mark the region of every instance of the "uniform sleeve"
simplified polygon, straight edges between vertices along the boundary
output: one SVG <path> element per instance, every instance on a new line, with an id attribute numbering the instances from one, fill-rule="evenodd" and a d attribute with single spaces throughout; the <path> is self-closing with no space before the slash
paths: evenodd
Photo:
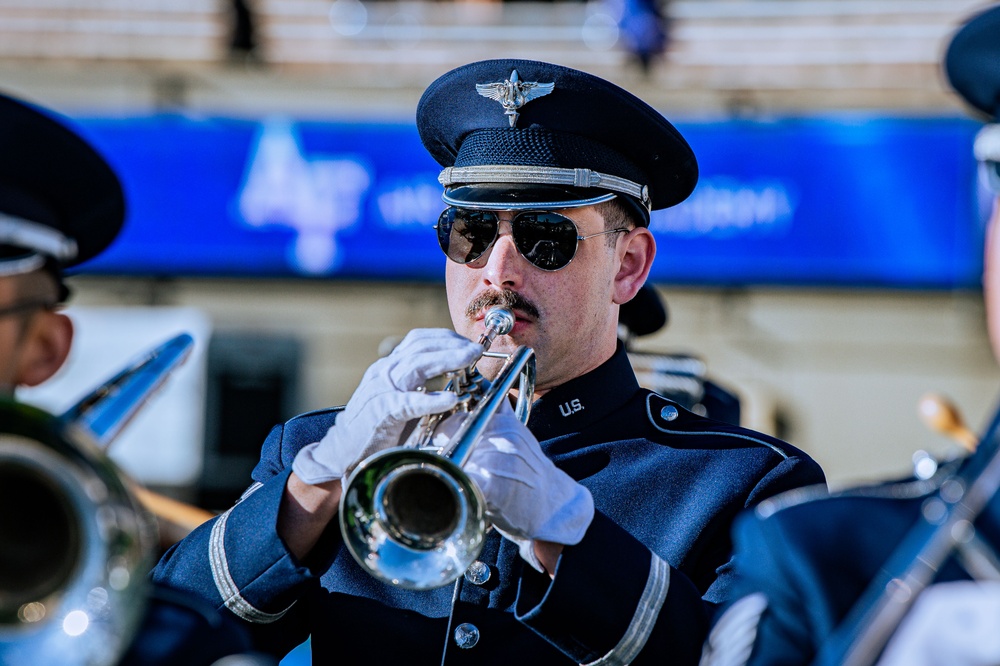
<path id="1" fill-rule="evenodd" d="M 318 578 L 312 571 L 322 571 L 328 561 L 312 563 L 317 568 L 312 570 L 293 556 L 277 533 L 278 513 L 295 450 L 290 450 L 289 440 L 308 444 L 309 438 L 289 437 L 287 425 L 274 427 L 263 446 L 261 459 L 253 473 L 253 483 L 232 508 L 197 529 L 166 552 L 151 574 L 155 582 L 192 592 L 226 614 L 230 614 L 246 625 L 254 639 L 255 648 L 282 655 L 303 641 L 308 635 L 308 624 L 297 620 L 296 601 L 307 591 L 318 584 Z M 318 561 L 335 548 L 328 535 L 321 543 Z"/>
<path id="2" fill-rule="evenodd" d="M 201 600 L 171 587 L 154 585 L 148 593 L 146 612 L 134 639 L 123 657 L 116 662 L 116 666 L 210 666 L 224 657 L 238 655 L 258 660 L 252 663 L 266 666 L 258 655 L 253 655 L 249 637 L 236 622 L 216 612 Z"/>
<path id="3" fill-rule="evenodd" d="M 526 567 L 520 584 L 515 613 L 517 618 L 579 664 L 637 664 L 640 653 L 645 657 L 656 650 L 647 650 L 651 641 L 672 646 L 658 658 L 672 664 L 696 663 L 701 640 L 692 641 L 691 636 L 705 636 L 709 621 L 708 608 L 690 581 L 609 519 L 598 511 L 584 539 L 578 544 L 565 549 L 559 561 L 554 579 Z"/>
<path id="4" fill-rule="evenodd" d="M 717 600 L 724 600 L 732 588 L 731 552 L 723 553 L 717 577 L 704 597 L 689 578 L 598 511 L 582 542 L 564 549 L 553 579 L 525 567 L 519 590 L 515 612 L 518 619 L 579 664 L 698 664 Z M 756 502 L 788 488 L 825 482 L 820 468 L 808 458 L 786 458 L 763 476 L 746 497 L 746 503 Z"/>
<path id="5" fill-rule="evenodd" d="M 737 554 L 736 567 L 741 575 L 733 589 L 733 600 L 717 617 L 704 648 L 701 666 L 799 665 L 810 663 L 815 654 L 815 646 L 811 637 L 816 631 L 808 626 L 812 613 L 803 606 L 803 597 L 795 578 L 796 567 L 785 560 L 785 540 L 779 521 L 762 521 L 749 514 L 738 520 L 734 531 Z"/>
<path id="6" fill-rule="evenodd" d="M 926 498 L 926 485 L 903 482 L 825 497 L 808 493 L 796 498 L 779 499 L 769 511 L 748 513 L 738 519 L 734 531 L 736 579 L 730 604 L 715 622 L 705 649 L 704 666 L 785 665 L 813 663 L 820 648 L 844 640 L 842 624 L 897 547 L 906 540 Z M 965 575 L 963 568 L 948 563 L 937 572 L 947 580 Z"/>

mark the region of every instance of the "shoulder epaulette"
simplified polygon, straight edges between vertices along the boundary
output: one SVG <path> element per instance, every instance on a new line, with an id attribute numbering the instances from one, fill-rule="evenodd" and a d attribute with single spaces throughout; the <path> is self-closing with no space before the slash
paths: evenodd
<path id="1" fill-rule="evenodd" d="M 646 397 L 647 416 L 653 427 L 663 433 L 690 436 L 704 436 L 733 438 L 768 448 L 783 458 L 789 458 L 789 453 L 781 444 L 780 440 L 776 440 L 750 430 L 705 418 L 687 410 L 678 404 L 651 391 Z"/>

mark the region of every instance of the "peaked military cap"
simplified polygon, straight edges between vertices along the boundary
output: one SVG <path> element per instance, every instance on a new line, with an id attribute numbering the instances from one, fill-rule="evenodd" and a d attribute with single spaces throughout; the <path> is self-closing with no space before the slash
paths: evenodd
<path id="1" fill-rule="evenodd" d="M 985 181 L 992 190 L 1000 194 L 1000 123 L 1000 86 L 1000 6 L 996 6 L 975 16 L 956 32 L 949 45 L 945 56 L 944 67 L 949 82 L 958 94 L 971 106 L 990 117 L 994 124 L 987 125 L 977 135 L 973 149 L 975 156 L 982 164 Z"/>
<path id="2" fill-rule="evenodd" d="M 121 228 L 125 213 L 124 198 L 118 178 L 104 159 L 85 141 L 63 123 L 42 110 L 0 93 L 0 276 L 24 273 L 47 266 L 58 275 L 62 268 L 73 266 L 94 257 L 110 244 Z"/>
<path id="3" fill-rule="evenodd" d="M 954 36 L 948 47 L 945 58 L 945 71 L 950 83 L 966 102 L 996 120 L 1000 115 L 1000 5 L 987 10 L 970 19 Z"/>
<path id="4" fill-rule="evenodd" d="M 660 330 L 667 324 L 668 316 L 665 304 L 654 287 L 645 283 L 631 300 L 621 305 L 619 311 L 619 324 L 627 328 L 632 335 L 640 337 L 654 333 Z"/>
<path id="5" fill-rule="evenodd" d="M 453 69 L 428 86 L 417 107 L 417 124 L 423 144 L 443 169 L 439 179 L 445 189 L 443 199 L 448 204 L 493 209 L 562 208 L 595 204 L 617 196 L 634 205 L 645 224 L 651 211 L 672 206 L 684 200 L 695 187 L 698 171 L 695 156 L 684 138 L 660 113 L 630 93 L 601 78 L 566 67 L 537 61 L 504 59 L 477 62 Z"/>

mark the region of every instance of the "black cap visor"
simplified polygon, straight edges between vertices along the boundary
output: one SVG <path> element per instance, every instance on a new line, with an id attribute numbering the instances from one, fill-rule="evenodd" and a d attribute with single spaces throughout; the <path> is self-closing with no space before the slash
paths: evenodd
<path id="1" fill-rule="evenodd" d="M 482 210 L 556 210 L 591 206 L 617 198 L 633 210 L 636 221 L 643 226 L 649 225 L 649 214 L 643 205 L 629 196 L 593 188 L 562 187 L 551 185 L 525 184 L 482 183 L 484 184 L 469 184 L 446 188 L 441 200 L 450 205 Z"/>
<path id="2" fill-rule="evenodd" d="M 446 204 L 484 210 L 562 209 L 594 205 L 615 198 L 616 193 L 590 188 L 569 188 L 549 185 L 488 183 L 489 184 L 468 184 L 447 188 L 442 197 Z"/>

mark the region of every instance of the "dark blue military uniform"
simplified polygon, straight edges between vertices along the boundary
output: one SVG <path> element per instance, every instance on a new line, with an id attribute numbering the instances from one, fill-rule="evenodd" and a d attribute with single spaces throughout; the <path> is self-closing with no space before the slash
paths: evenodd
<path id="1" fill-rule="evenodd" d="M 202 527 L 166 554 L 154 572 L 154 578 L 195 592 L 248 623 L 258 647 L 281 655 L 311 634 L 315 663 L 439 664 L 697 663 L 712 607 L 731 593 L 730 526 L 737 512 L 783 490 L 825 481 L 817 463 L 784 442 L 747 430 L 699 417 L 638 386 L 622 347 L 601 367 L 550 391 L 535 403 L 529 427 L 553 461 L 591 491 L 598 511 L 581 543 L 564 549 L 553 580 L 523 564 L 515 545 L 491 532 L 477 564 L 456 586 L 421 592 L 393 588 L 363 572 L 341 544 L 338 527 L 332 524 L 307 562 L 296 562 L 276 533 L 278 509 L 292 461 L 301 446 L 320 439 L 335 419 L 337 409 L 302 415 L 274 429 L 264 445 L 251 488 L 234 508 Z"/>
<path id="2" fill-rule="evenodd" d="M 210 666 L 220 659 L 231 656 L 242 666 L 274 666 L 278 661 L 266 656 L 253 654 L 249 635 L 236 620 L 219 614 L 201 598 L 163 585 L 152 585 L 146 601 L 146 609 L 135 637 L 117 666 Z"/>
<path id="3" fill-rule="evenodd" d="M 736 577 L 732 604 L 720 616 L 706 647 L 706 664 L 773 666 L 810 664 L 830 640 L 871 583 L 917 522 L 924 504 L 938 492 L 943 475 L 932 480 L 912 480 L 855 489 L 823 498 L 813 493 L 791 494 L 774 502 L 765 502 L 756 512 L 739 518 L 734 529 Z M 975 523 L 976 533 L 987 543 L 1000 546 L 1000 498 L 994 498 L 990 507 Z M 935 577 L 935 583 L 970 579 L 970 574 L 951 556 Z"/>

